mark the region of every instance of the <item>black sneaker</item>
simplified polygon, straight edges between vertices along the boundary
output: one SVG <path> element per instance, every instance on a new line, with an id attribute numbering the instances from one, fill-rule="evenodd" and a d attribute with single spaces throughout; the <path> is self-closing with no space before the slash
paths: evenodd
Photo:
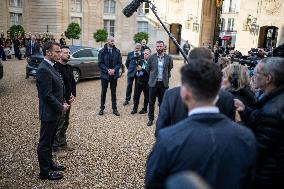
<path id="1" fill-rule="evenodd" d="M 99 115 L 103 115 L 104 114 L 104 110 L 101 109 L 98 114 Z"/>
<path id="2" fill-rule="evenodd" d="M 114 108 L 113 113 L 114 115 L 119 116 L 120 116 L 119 112 L 115 109 Z"/>

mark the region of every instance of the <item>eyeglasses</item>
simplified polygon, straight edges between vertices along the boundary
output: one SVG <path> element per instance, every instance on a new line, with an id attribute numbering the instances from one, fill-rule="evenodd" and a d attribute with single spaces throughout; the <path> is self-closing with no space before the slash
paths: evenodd
<path id="1" fill-rule="evenodd" d="M 262 75 L 267 76 L 267 74 L 263 72 L 253 71 L 253 73 L 255 76 L 258 75 Z"/>

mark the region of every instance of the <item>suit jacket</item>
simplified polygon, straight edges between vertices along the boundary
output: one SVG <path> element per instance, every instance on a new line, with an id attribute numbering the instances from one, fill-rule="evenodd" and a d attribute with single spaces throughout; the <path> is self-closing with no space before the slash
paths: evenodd
<path id="1" fill-rule="evenodd" d="M 36 79 L 39 101 L 39 117 L 41 121 L 57 121 L 60 116 L 62 112 L 63 108 L 63 90 L 64 92 L 63 82 L 60 75 L 49 63 L 44 60 L 43 61 L 38 67 Z"/>
<path id="2" fill-rule="evenodd" d="M 136 61 L 134 60 L 135 56 L 134 54 L 135 52 L 133 51 L 128 53 L 127 58 L 125 64 L 125 65 L 128 70 L 127 76 L 130 77 L 134 77 L 136 73 Z M 144 55 L 142 52 L 140 55 L 140 60 L 142 61 L 144 59 Z"/>
<path id="3" fill-rule="evenodd" d="M 239 189 L 243 188 L 250 183 L 253 171 L 253 165 L 255 161 L 256 151 L 256 141 L 252 132 L 247 128 L 233 122 L 224 115 L 216 113 L 204 113 L 200 114 L 195 114 L 190 116 L 184 120 L 171 127 L 163 129 L 160 131 L 155 144 L 148 158 L 146 171 L 145 184 L 145 189 L 153 188 L 157 189 L 164 188 L 165 180 L 171 175 L 184 171 L 191 171 L 195 172 L 203 178 L 212 188 L 219 189 Z"/>
<path id="4" fill-rule="evenodd" d="M 40 53 L 40 47 L 38 43 L 36 42 L 35 41 L 33 47 L 30 40 L 27 44 L 25 56 L 26 54 L 26 57 L 28 57 L 32 55 L 35 55 Z M 31 52 L 32 49 L 32 54 Z"/>
<path id="5" fill-rule="evenodd" d="M 115 69 L 115 73 L 114 77 L 116 80 L 119 76 L 119 69 L 121 69 L 122 63 L 122 59 L 121 55 L 120 50 L 113 46 L 112 53 L 108 52 L 108 49 L 106 44 L 103 49 L 101 49 L 98 55 L 98 62 L 101 73 L 101 78 L 104 79 L 109 79 L 108 69 Z"/>
<path id="6" fill-rule="evenodd" d="M 155 53 L 149 58 L 146 70 L 149 74 L 149 82 L 148 82 L 150 87 L 155 87 L 156 85 L 158 74 L 158 58 L 157 53 Z M 171 69 L 173 68 L 173 61 L 172 57 L 166 54 L 164 56 L 164 61 L 163 78 L 163 82 L 165 87 L 167 88 L 169 85 L 169 81 Z"/>
<path id="7" fill-rule="evenodd" d="M 156 127 L 155 136 L 157 136 L 160 129 L 173 125 L 187 118 L 188 116 L 188 112 L 187 108 L 183 103 L 180 94 L 180 87 L 177 87 L 170 89 L 165 92 L 156 124 Z M 232 94 L 224 90 L 220 90 L 219 94 L 219 98 L 216 104 L 217 107 L 219 108 L 220 112 L 224 114 L 233 120 L 234 120 L 235 116 L 234 98 Z"/>

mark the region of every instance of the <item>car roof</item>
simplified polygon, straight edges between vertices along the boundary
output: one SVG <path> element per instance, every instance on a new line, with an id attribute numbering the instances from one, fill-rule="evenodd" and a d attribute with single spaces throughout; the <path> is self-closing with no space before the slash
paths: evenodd
<path id="1" fill-rule="evenodd" d="M 83 49 L 87 48 L 98 49 L 96 48 L 85 46 L 76 46 L 72 45 L 70 46 L 69 47 L 69 48 L 71 52 L 71 54 L 72 54 L 77 51 Z"/>

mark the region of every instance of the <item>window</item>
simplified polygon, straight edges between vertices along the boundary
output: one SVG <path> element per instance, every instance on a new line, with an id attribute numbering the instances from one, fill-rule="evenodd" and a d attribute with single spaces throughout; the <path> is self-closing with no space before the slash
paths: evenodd
<path id="1" fill-rule="evenodd" d="M 230 31 L 234 31 L 234 18 L 229 18 L 228 21 L 227 30 Z"/>
<path id="2" fill-rule="evenodd" d="M 148 22 L 140 21 L 138 21 L 138 32 L 144 32 L 148 33 Z"/>
<path id="3" fill-rule="evenodd" d="M 113 0 L 104 0 L 104 13 L 107 14 L 115 14 L 115 10 L 116 2 Z"/>
<path id="4" fill-rule="evenodd" d="M 21 8 L 22 6 L 22 0 L 9 0 L 9 6 L 12 7 L 16 7 Z"/>
<path id="5" fill-rule="evenodd" d="M 230 0 L 229 12 L 232 13 L 236 12 L 236 0 Z"/>
<path id="6" fill-rule="evenodd" d="M 70 4 L 71 10 L 71 12 L 82 12 L 82 0 L 71 0 L 71 6 Z"/>
<path id="7" fill-rule="evenodd" d="M 94 56 L 91 49 L 82 49 L 84 50 L 80 50 L 72 55 L 74 56 L 72 57 L 77 58 L 83 58 L 90 57 L 94 57 Z"/>
<path id="8" fill-rule="evenodd" d="M 144 15 L 149 14 L 149 4 L 148 3 L 145 3 L 141 4 L 141 5 L 138 10 L 138 14 L 140 15 Z"/>
<path id="9" fill-rule="evenodd" d="M 114 36 L 115 32 L 115 21 L 113 20 L 104 20 L 104 28 L 108 33 L 110 36 Z"/>
<path id="10" fill-rule="evenodd" d="M 13 25 L 22 25 L 22 14 L 16 13 L 10 13 L 10 23 L 11 27 Z"/>
<path id="11" fill-rule="evenodd" d="M 223 32 L 225 29 L 225 22 L 226 22 L 225 18 L 222 18 L 221 25 L 221 31 Z"/>

